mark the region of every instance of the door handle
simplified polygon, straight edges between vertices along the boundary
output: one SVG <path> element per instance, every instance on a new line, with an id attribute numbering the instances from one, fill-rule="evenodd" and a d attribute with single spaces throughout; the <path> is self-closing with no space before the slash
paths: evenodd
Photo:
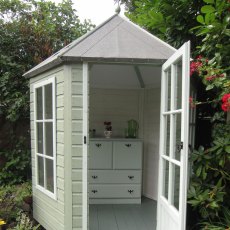
<path id="1" fill-rule="evenodd" d="M 135 190 L 128 190 L 128 191 L 131 195 L 134 191 Z"/>
<path id="2" fill-rule="evenodd" d="M 93 179 L 97 179 L 99 177 L 95 175 L 92 176 Z"/>
<path id="3" fill-rule="evenodd" d="M 94 194 L 98 192 L 97 190 L 92 190 L 92 191 Z"/>
<path id="4" fill-rule="evenodd" d="M 98 143 L 96 144 L 95 144 L 98 148 L 101 147 L 102 144 Z"/>
<path id="5" fill-rule="evenodd" d="M 178 144 L 177 147 L 177 151 L 180 152 L 183 148 L 183 142 L 182 142 Z"/>
<path id="6" fill-rule="evenodd" d="M 135 176 L 128 176 L 128 177 L 131 181 L 134 177 Z"/>
<path id="7" fill-rule="evenodd" d="M 125 143 L 126 147 L 131 147 L 131 144 L 126 144 Z"/>

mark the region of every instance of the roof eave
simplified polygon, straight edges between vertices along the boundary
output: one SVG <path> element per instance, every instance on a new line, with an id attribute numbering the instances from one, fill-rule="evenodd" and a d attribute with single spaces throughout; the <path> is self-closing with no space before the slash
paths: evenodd
<path id="1" fill-rule="evenodd" d="M 150 59 L 144 58 L 146 59 L 140 58 L 131 58 L 119 57 L 121 58 L 115 57 L 81 57 L 67 56 L 63 56 L 62 58 L 64 62 L 70 63 L 71 62 L 87 62 L 106 63 L 117 63 L 138 64 L 138 63 L 145 64 L 162 64 L 168 59 Z"/>
<path id="2" fill-rule="evenodd" d="M 46 64 L 47 65 L 42 65 L 42 66 L 34 70 L 32 69 L 24 74 L 23 75 L 24 77 L 28 79 L 36 76 L 44 72 L 60 65 L 63 64 L 63 61 L 61 57 L 57 57 L 59 58 L 55 59 L 51 62 Z"/>

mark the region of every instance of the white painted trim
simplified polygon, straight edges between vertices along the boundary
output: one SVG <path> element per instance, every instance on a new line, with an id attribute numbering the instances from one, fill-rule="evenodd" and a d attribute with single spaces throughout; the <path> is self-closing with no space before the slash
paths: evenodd
<path id="1" fill-rule="evenodd" d="M 184 52 L 183 59 L 184 69 L 183 67 L 184 72 L 182 74 L 183 78 L 182 83 L 182 109 L 184 112 L 184 116 L 182 116 L 182 137 L 185 139 L 182 139 L 183 143 L 183 149 L 181 153 L 181 162 L 183 165 L 181 168 L 181 172 L 180 183 L 184 185 L 180 187 L 181 200 L 179 209 L 181 214 L 181 229 L 185 229 L 186 227 L 186 222 L 187 200 L 187 189 L 188 183 L 187 185 L 188 175 L 188 166 L 189 138 L 189 96 L 190 90 L 189 92 L 190 86 L 190 41 L 188 41 L 184 46 Z"/>
<path id="2" fill-rule="evenodd" d="M 88 132 L 88 105 L 89 95 L 88 88 L 89 78 L 88 63 L 84 61 L 83 66 L 83 115 L 83 133 L 82 137 L 83 153 L 83 157 L 82 161 L 83 167 L 83 179 L 82 184 L 83 188 L 83 192 L 82 217 L 83 224 L 82 225 L 82 230 L 88 230 L 88 145 L 89 141 Z M 84 137 L 86 137 L 86 145 L 84 142 Z"/>
<path id="3" fill-rule="evenodd" d="M 159 158 L 159 188 L 158 197 L 157 220 L 157 230 L 165 230 L 161 228 L 162 215 L 161 208 L 162 204 L 167 211 L 167 215 L 170 215 L 177 225 L 176 226 L 178 230 L 184 230 L 186 227 L 186 217 L 187 195 L 187 184 L 188 176 L 187 178 L 188 164 L 189 124 L 189 99 L 190 79 L 189 75 L 190 61 L 190 42 L 187 42 L 173 55 L 163 64 L 162 69 L 161 101 L 160 137 Z M 175 130 L 175 118 L 174 114 L 181 114 L 181 140 L 183 143 L 183 148 L 181 151 L 181 157 L 180 161 L 174 160 L 173 148 L 175 144 L 173 135 Z M 179 59 L 182 59 L 182 66 L 183 64 L 182 73 L 182 109 L 176 109 L 174 102 L 176 98 L 176 83 L 174 78 L 175 74 L 175 65 Z M 176 165 L 180 167 L 180 181 L 179 204 L 179 211 L 173 205 L 173 199 L 174 193 L 173 189 L 174 185 L 174 169 L 173 165 Z M 166 120 L 165 118 L 166 114 L 170 116 L 170 155 L 168 156 L 164 155 L 165 135 L 165 124 Z M 164 182 L 163 177 L 164 175 L 163 160 L 169 161 L 169 177 L 168 200 L 163 197 L 163 184 Z M 166 79 L 167 73 L 171 67 L 172 80 L 171 78 L 171 106 L 170 111 L 165 112 L 166 108 L 165 104 L 168 100 L 167 95 L 167 83 Z"/>
<path id="4" fill-rule="evenodd" d="M 35 174 L 36 188 L 48 196 L 56 200 L 57 198 L 57 189 L 56 160 L 56 144 L 57 146 L 56 137 L 56 78 L 57 77 L 53 76 L 47 79 L 46 79 L 34 84 L 33 88 L 34 96 L 34 130 L 35 152 Z M 45 105 L 45 101 L 44 86 L 48 84 L 52 84 L 52 107 L 53 119 L 46 119 L 38 120 L 36 119 L 37 113 L 36 89 L 42 87 L 42 89 L 43 117 L 44 119 Z M 48 159 L 53 160 L 53 169 L 54 187 L 54 191 L 53 193 L 38 184 L 38 170 L 37 163 L 38 165 L 37 157 L 39 156 L 43 158 L 44 168 L 44 185 L 46 185 L 46 180 L 45 159 Z M 45 155 L 45 122 L 52 122 L 53 124 L 53 157 Z M 37 127 L 36 123 L 43 123 L 43 154 L 38 153 L 37 150 Z"/>

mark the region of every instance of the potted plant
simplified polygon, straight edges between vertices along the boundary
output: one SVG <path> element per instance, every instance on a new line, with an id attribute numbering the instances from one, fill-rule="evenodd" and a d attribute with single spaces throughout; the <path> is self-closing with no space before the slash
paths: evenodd
<path id="1" fill-rule="evenodd" d="M 107 121 L 104 122 L 105 128 L 104 134 L 106 138 L 110 138 L 112 134 L 112 128 L 110 120 L 109 122 Z"/>

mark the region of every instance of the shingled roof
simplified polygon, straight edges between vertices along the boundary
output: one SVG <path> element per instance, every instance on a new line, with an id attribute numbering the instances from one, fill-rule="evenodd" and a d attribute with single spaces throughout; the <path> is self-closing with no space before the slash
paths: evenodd
<path id="1" fill-rule="evenodd" d="M 170 57 L 176 50 L 171 46 L 141 28 L 127 19 L 116 14 L 91 31 L 71 43 L 36 66 L 23 75 L 27 78 L 33 77 L 47 70 L 66 62 L 80 62 L 84 61 L 101 62 L 122 62 L 127 63 L 131 62 L 140 63 L 161 63 Z"/>

